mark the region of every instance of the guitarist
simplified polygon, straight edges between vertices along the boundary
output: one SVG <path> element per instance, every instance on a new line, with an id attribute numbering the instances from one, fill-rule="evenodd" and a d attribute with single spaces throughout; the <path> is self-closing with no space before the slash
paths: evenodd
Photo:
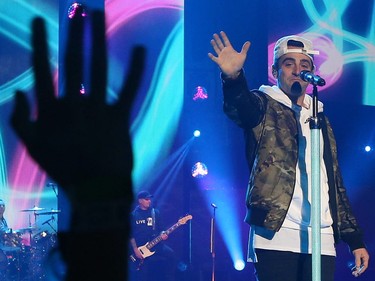
<path id="1" fill-rule="evenodd" d="M 147 191 L 140 191 L 137 195 L 138 204 L 131 214 L 132 233 L 130 241 L 132 252 L 133 250 L 132 256 L 136 258 L 135 265 L 136 270 L 132 272 L 131 281 L 146 281 L 150 280 L 155 281 L 159 280 L 171 281 L 175 280 L 176 261 L 174 251 L 162 241 L 155 246 L 151 251 L 156 253 L 149 256 L 145 257 L 139 249 L 141 247 L 159 235 L 161 235 L 162 239 L 165 240 L 169 237 L 162 231 L 164 230 L 159 210 L 152 207 L 152 200 L 153 196 Z"/>

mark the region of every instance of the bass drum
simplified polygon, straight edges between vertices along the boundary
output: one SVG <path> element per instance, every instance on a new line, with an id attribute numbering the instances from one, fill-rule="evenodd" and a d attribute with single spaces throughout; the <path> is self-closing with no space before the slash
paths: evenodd
<path id="1" fill-rule="evenodd" d="M 34 235 L 33 239 L 34 247 L 40 250 L 46 251 L 49 250 L 55 246 L 57 238 L 55 234 L 50 234 L 50 233 L 46 231 L 43 231 L 39 233 L 35 235 Z"/>

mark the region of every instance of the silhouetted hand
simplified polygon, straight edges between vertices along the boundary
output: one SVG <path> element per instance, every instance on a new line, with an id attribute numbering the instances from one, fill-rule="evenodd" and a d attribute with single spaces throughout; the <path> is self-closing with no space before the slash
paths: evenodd
<path id="1" fill-rule="evenodd" d="M 129 217 L 130 207 L 133 198 L 131 176 L 133 157 L 129 129 L 130 110 L 141 80 L 144 64 L 145 50 L 140 47 L 134 48 L 128 74 L 116 103 L 110 105 L 106 103 L 107 71 L 107 62 L 104 13 L 95 11 L 90 19 L 92 23 L 92 49 L 90 81 L 89 93 L 84 95 L 80 94 L 84 66 L 83 57 L 84 19 L 79 15 L 71 19 L 65 58 L 65 76 L 66 80 L 64 93 L 56 98 L 49 62 L 44 22 L 40 17 L 34 20 L 32 26 L 32 44 L 33 50 L 32 61 L 34 68 L 37 111 L 36 118 L 32 118 L 30 106 L 23 92 L 16 92 L 15 108 L 11 118 L 11 123 L 32 157 L 63 189 L 70 200 L 72 213 L 69 232 L 58 232 L 60 251 L 67 266 L 66 281 L 126 280 L 127 272 L 127 246 L 130 229 Z"/>
<path id="2" fill-rule="evenodd" d="M 83 78 L 83 44 L 84 22 L 85 18 L 78 16 L 72 19 L 68 39 L 65 63 L 66 90 L 61 97 L 56 97 L 49 62 L 46 39 L 46 33 L 43 20 L 39 17 L 32 22 L 32 44 L 33 50 L 32 61 L 34 66 L 35 82 L 35 92 L 37 104 L 37 116 L 35 120 L 31 118 L 30 107 L 24 93 L 17 91 L 16 96 L 16 103 L 11 122 L 16 132 L 22 140 L 32 157 L 66 192 L 72 203 L 90 200 L 116 199 L 131 196 L 131 173 L 133 161 L 128 125 L 131 106 L 140 83 L 144 65 L 144 49 L 140 47 L 134 49 L 129 73 L 121 91 L 117 102 L 112 105 L 106 104 L 107 70 L 107 60 L 105 36 L 105 21 L 103 12 L 95 12 L 92 16 L 92 45 L 90 93 L 82 95 L 80 91 Z"/>

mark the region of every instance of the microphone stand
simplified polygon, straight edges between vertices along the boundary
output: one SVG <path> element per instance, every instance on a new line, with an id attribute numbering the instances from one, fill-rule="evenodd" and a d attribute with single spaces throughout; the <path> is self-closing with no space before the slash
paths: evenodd
<path id="1" fill-rule="evenodd" d="M 216 258 L 215 249 L 215 212 L 217 207 L 216 205 L 212 203 L 211 205 L 213 208 L 213 215 L 211 219 L 211 225 L 210 244 L 210 250 L 212 257 L 212 274 L 211 281 L 215 281 L 215 256 Z"/>
<path id="2" fill-rule="evenodd" d="M 321 128 L 318 116 L 318 94 L 317 85 L 313 83 L 313 115 L 310 119 L 309 125 L 311 132 L 311 191 L 312 203 L 311 201 L 312 217 L 311 219 L 312 223 L 312 281 L 321 281 L 321 233 L 320 229 L 321 225 L 321 217 L 320 173 L 320 128 Z"/>
<path id="3" fill-rule="evenodd" d="M 50 221 L 55 221 L 55 217 L 52 215 L 50 219 L 49 219 L 43 223 L 42 224 L 42 225 L 47 224 L 50 226 L 53 231 L 57 234 L 57 232 L 55 228 L 50 224 Z"/>

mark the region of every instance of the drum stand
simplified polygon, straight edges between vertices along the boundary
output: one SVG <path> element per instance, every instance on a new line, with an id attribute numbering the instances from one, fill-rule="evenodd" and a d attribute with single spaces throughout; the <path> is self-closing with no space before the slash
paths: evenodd
<path id="1" fill-rule="evenodd" d="M 57 230 L 50 224 L 50 221 L 55 221 L 55 218 L 52 214 L 51 218 L 42 223 L 42 225 L 47 224 L 48 224 L 55 234 L 57 234 Z"/>

